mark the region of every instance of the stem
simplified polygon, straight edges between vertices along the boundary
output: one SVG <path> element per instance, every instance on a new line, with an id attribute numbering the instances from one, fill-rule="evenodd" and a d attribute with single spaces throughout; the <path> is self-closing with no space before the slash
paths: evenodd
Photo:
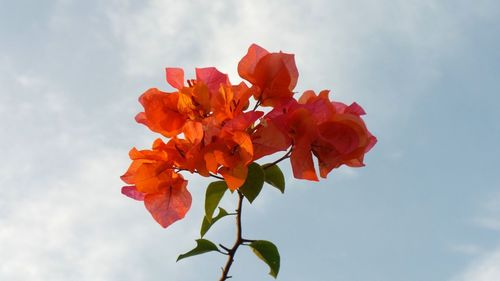
<path id="1" fill-rule="evenodd" d="M 254 111 L 260 106 L 262 101 L 261 100 L 260 98 L 256 103 L 252 111 Z"/>
<path id="2" fill-rule="evenodd" d="M 209 173 L 209 176 L 219 179 L 224 180 L 224 178 L 213 174 L 211 173 Z"/>
<path id="3" fill-rule="evenodd" d="M 174 168 L 174 171 L 178 173 L 178 172 L 187 171 L 191 173 L 195 173 L 199 174 L 199 172 L 197 171 L 191 171 L 187 169 L 178 168 Z M 220 176 L 214 175 L 216 174 L 209 173 L 209 176 L 212 177 L 223 180 L 224 178 Z"/>
<path id="4" fill-rule="evenodd" d="M 240 191 L 236 191 L 238 192 L 238 206 L 236 212 L 237 235 L 235 243 L 231 249 L 228 249 L 228 258 L 225 266 L 223 269 L 222 275 L 219 281 L 223 281 L 228 279 L 232 277 L 228 275 L 231 266 L 234 260 L 234 257 L 239 246 L 246 242 L 251 240 L 243 239 L 242 236 L 242 230 L 241 217 L 243 201 L 244 196 L 243 195 Z"/>
<path id="5" fill-rule="evenodd" d="M 265 169 L 266 169 L 277 164 L 282 161 L 290 157 L 292 150 L 292 148 L 290 148 L 290 150 L 283 156 L 270 164 L 265 166 L 265 167 L 262 168 Z"/>

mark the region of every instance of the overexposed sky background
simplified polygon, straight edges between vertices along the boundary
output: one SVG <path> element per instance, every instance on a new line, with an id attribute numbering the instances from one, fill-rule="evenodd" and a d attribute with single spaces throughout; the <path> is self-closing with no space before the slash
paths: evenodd
<path id="1" fill-rule="evenodd" d="M 218 280 L 225 256 L 212 253 L 176 262 L 177 255 L 194 247 L 201 221 L 206 180 L 192 177 L 188 186 L 193 195 L 193 207 L 185 218 L 165 230 L 155 223 L 141 204 L 120 195 L 120 176 L 130 164 L 127 153 L 131 147 L 148 148 L 156 136 L 132 119 L 141 109 L 136 98 L 150 86 L 168 90 L 164 77 L 164 66 L 183 67 L 189 76 L 194 74 L 194 67 L 213 66 L 229 74 L 233 83 L 240 82 L 235 67 L 252 42 L 269 50 L 295 53 L 300 76 L 297 91 L 331 89 L 333 98 L 346 103 L 359 102 L 368 113 L 364 120 L 380 141 L 366 157 L 366 168 L 334 170 L 326 181 L 314 183 L 292 179 L 288 161 L 281 164 L 288 177 L 285 196 L 268 187 L 252 206 L 244 206 L 244 232 L 250 238 L 271 240 L 279 247 L 282 259 L 278 280 L 402 281 L 500 281 L 500 110 L 500 85 L 500 2 L 495 0 L 459 1 L 368 1 L 284 1 L 169 1 L 165 0 L 55 1 L 0 0 L 0 142 L 3 158 L 0 164 L 0 280 L 107 280 Z M 242 248 L 231 271 L 235 280 L 272 280 L 265 265 L 248 250 Z M 213 227 L 206 238 L 231 245 L 235 226 L 230 218 Z M 227 197 L 223 204 L 230 210 L 235 198 Z"/>

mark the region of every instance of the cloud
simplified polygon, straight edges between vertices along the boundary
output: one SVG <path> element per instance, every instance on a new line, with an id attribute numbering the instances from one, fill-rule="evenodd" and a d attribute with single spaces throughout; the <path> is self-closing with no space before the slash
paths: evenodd
<path id="1" fill-rule="evenodd" d="M 481 215 L 476 217 L 472 221 L 475 225 L 489 230 L 500 231 L 500 192 L 495 192 L 486 199 L 482 206 Z"/>
<path id="2" fill-rule="evenodd" d="M 434 93 L 430 89 L 435 81 L 441 79 L 443 59 L 456 56 L 466 25 L 477 17 L 494 18 L 496 10 L 489 8 L 495 0 L 483 1 L 469 7 L 465 2 L 407 1 L 327 1 L 317 0 L 297 2 L 256 0 L 250 1 L 126 1 L 84 2 L 63 0 L 41 7 L 22 7 L 27 16 L 18 17 L 19 28 L 3 33 L 7 23 L 0 30 L 9 44 L 0 46 L 0 112 L 2 116 L 0 145 L 4 148 L 0 168 L 2 195 L 0 203 L 0 238 L 2 242 L 0 280 L 205 280 L 209 271 L 215 278 L 222 259 L 202 259 L 175 264 L 176 254 L 193 246 L 202 212 L 204 182 L 189 181 L 194 198 L 188 218 L 165 231 L 156 225 L 142 205 L 119 195 L 119 176 L 130 162 L 126 154 L 130 146 L 147 147 L 154 136 L 132 121 L 139 107 L 136 98 L 147 86 L 165 87 L 163 68 L 167 66 L 184 67 L 189 76 L 196 66 L 216 66 L 237 81 L 236 64 L 251 43 L 255 42 L 272 51 L 281 50 L 295 54 L 301 74 L 298 90 L 331 88 L 334 97 L 346 102 L 357 100 L 366 108 L 371 123 L 386 127 L 385 136 L 402 131 L 394 123 L 405 122 L 405 114 L 413 109 L 415 98 Z M 257 216 L 248 215 L 255 223 L 247 228 L 262 232 L 262 219 L 268 214 L 283 214 L 280 227 L 265 229 L 273 236 L 276 230 L 295 226 L 296 218 L 289 218 L 287 208 L 304 209 L 303 202 L 318 202 L 317 193 L 306 189 L 293 189 L 294 185 L 308 186 L 313 184 L 294 180 L 286 163 L 287 185 L 286 203 L 275 206 L 282 197 L 276 190 L 269 190 L 253 209 Z M 456 280 L 497 280 L 500 249 L 488 253 L 483 253 Z M 325 213 L 331 218 L 359 219 L 360 226 L 367 217 L 341 213 L 345 208 L 334 214 L 331 201 L 325 202 L 315 217 L 324 227 Z M 496 207 L 474 221 L 479 225 L 494 230 L 500 229 Z M 304 258 L 298 256 L 296 270 L 289 255 L 283 263 L 291 279 L 301 274 Z M 233 222 L 229 221 L 210 231 L 223 239 L 233 233 Z M 358 170 L 341 169 L 331 180 L 358 180 Z M 451 247 L 454 251 L 474 256 L 482 253 L 475 245 L 464 244 Z M 335 274 L 352 271 L 351 262 L 345 266 L 329 267 L 313 273 L 320 275 L 329 271 Z M 388 158 L 411 160 L 412 153 L 396 149 Z M 381 269 L 395 260 L 387 255 L 372 265 Z M 287 233 L 278 237 L 292 249 L 297 249 Z M 385 220 L 399 222 L 390 209 Z M 354 255 L 359 252 L 338 246 L 340 251 Z M 305 237 L 305 233 L 298 230 L 291 237 Z M 392 245 L 406 247 L 405 243 L 390 241 Z M 368 207 L 363 205 L 358 213 L 364 213 Z M 344 245 L 356 244 L 346 238 Z M 325 225 L 324 234 L 333 230 Z M 393 140 L 406 144 L 405 138 Z"/>
<path id="3" fill-rule="evenodd" d="M 500 246 L 491 252 L 482 256 L 476 260 L 471 263 L 464 271 L 457 276 L 452 279 L 452 281 L 487 281 L 500 280 Z"/>
<path id="4" fill-rule="evenodd" d="M 1 208 L 0 231 L 0 241 L 4 241 L 0 255 L 0 280 L 152 280 L 166 274 L 175 280 L 181 276 L 196 279 L 186 268 L 186 264 L 177 266 L 174 260 L 181 248 L 189 249 L 192 238 L 196 237 L 198 220 L 192 218 L 169 228 L 167 232 L 156 224 L 141 204 L 122 196 L 119 191 L 121 183 L 118 177 L 123 171 L 126 160 L 122 150 L 106 148 L 95 150 L 94 155 L 79 158 L 77 172 L 70 176 L 53 177 L 47 182 L 37 185 L 36 181 L 32 181 L 27 193 L 9 193 Z M 177 247 L 170 247 L 168 242 L 175 239 Z M 200 213 L 199 207 L 194 207 L 191 212 Z M 10 184 L 11 180 L 3 183 Z"/>
<path id="5" fill-rule="evenodd" d="M 452 281 L 485 281 L 500 280 L 500 246 L 493 247 L 492 250 L 485 250 L 476 245 L 470 244 L 465 245 L 455 245 L 451 247 L 455 251 L 473 255 L 473 260 L 468 265 L 465 270 L 452 279 Z M 482 204 L 481 210 L 482 214 L 472 220 L 472 224 L 487 231 L 500 231 L 500 193 L 496 192 L 488 197 Z"/>

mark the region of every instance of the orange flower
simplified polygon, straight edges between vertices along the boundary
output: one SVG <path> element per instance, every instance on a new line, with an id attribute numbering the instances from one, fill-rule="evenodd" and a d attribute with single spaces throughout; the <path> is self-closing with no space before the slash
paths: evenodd
<path id="1" fill-rule="evenodd" d="M 240 187 L 244 182 L 246 178 L 248 170 L 248 164 L 251 163 L 253 156 L 253 148 L 250 136 L 247 133 L 239 131 L 235 131 L 233 132 L 226 132 L 221 134 L 217 141 L 213 146 L 213 155 L 217 163 L 223 166 L 218 172 L 223 176 L 231 190 L 234 190 Z"/>
<path id="2" fill-rule="evenodd" d="M 222 175 L 229 188 L 234 191 L 242 186 L 248 176 L 248 165 L 261 157 L 291 148 L 290 157 L 293 173 L 296 178 L 318 181 L 313 155 L 318 159 L 320 177 L 326 177 L 331 170 L 342 165 L 356 167 L 363 166 L 364 155 L 375 145 L 376 139 L 367 129 L 361 117 L 365 111 L 355 103 L 349 106 L 342 103 L 330 101 L 327 90 L 319 92 L 305 91 L 297 102 L 293 96 L 298 77 L 298 73 L 293 54 L 271 53 L 253 43 L 238 65 L 238 74 L 252 84 L 250 88 L 243 82 L 233 86 L 227 76 L 213 67 L 196 68 L 196 79 L 185 80 L 183 68 L 166 68 L 166 80 L 176 91 L 168 93 L 154 88 L 147 90 L 139 99 L 145 111 L 136 115 L 136 121 L 170 139 L 166 143 L 159 139 L 155 141 L 151 150 L 138 150 L 134 148 L 130 151 L 131 165 L 121 179 L 129 185 L 122 188 L 122 193 L 131 198 L 142 201 L 155 220 L 165 227 L 184 217 L 191 204 L 191 196 L 186 187 L 188 182 L 177 172 L 187 171 L 205 176 Z M 273 106 L 272 110 L 263 117 L 263 111 L 256 111 L 258 105 Z M 257 100 L 257 106 L 253 110 L 247 111 L 251 95 Z"/>
<path id="3" fill-rule="evenodd" d="M 263 106 L 275 106 L 287 100 L 293 96 L 293 90 L 297 84 L 298 74 L 293 54 L 280 53 L 270 53 L 256 44 L 252 44 L 249 48 L 247 53 L 241 60 L 238 65 L 238 72 L 241 77 L 252 84 L 253 93 L 256 100 L 260 101 Z"/>
<path id="4" fill-rule="evenodd" d="M 174 172 L 172 165 L 168 159 L 168 155 L 165 151 L 157 150 L 145 150 L 139 151 L 134 148 L 130 151 L 130 157 L 133 161 L 126 173 L 121 177 L 123 181 L 131 185 L 122 187 L 123 194 L 137 200 L 144 201 L 145 206 L 157 222 L 165 228 L 174 222 L 184 217 L 191 204 L 191 196 L 189 192 L 186 188 L 187 182 L 180 174 Z"/>
<path id="5" fill-rule="evenodd" d="M 213 94 L 211 102 L 214 114 L 218 121 L 222 122 L 227 119 L 231 119 L 243 113 L 243 111 L 248 108 L 249 103 L 249 99 L 251 95 L 252 97 L 252 92 L 245 83 L 243 82 L 238 85 L 234 86 L 222 85 L 217 92 Z"/>
<path id="6" fill-rule="evenodd" d="M 147 90 L 139 99 L 139 101 L 143 106 L 145 111 L 140 113 L 136 117 L 136 121 L 147 126 L 151 130 L 167 137 L 171 137 L 175 136 L 181 132 L 186 121 L 186 117 L 178 111 L 179 93 L 169 93 L 163 92 L 155 88 Z"/>

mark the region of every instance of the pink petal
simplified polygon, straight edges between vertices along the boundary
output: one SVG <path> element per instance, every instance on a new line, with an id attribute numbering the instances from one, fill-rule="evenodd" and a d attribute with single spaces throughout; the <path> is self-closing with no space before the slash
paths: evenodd
<path id="1" fill-rule="evenodd" d="M 145 193 L 137 191 L 136 186 L 123 186 L 120 192 L 126 196 L 139 201 L 143 201 L 145 197 Z"/>
<path id="2" fill-rule="evenodd" d="M 227 74 L 224 74 L 220 72 L 214 67 L 208 67 L 206 68 L 196 68 L 196 79 L 205 83 L 210 91 L 212 92 L 216 92 L 220 89 L 220 84 L 228 84 L 229 80 Z"/>
<path id="3" fill-rule="evenodd" d="M 345 109 L 344 113 L 348 113 L 360 116 L 361 115 L 365 115 L 366 113 L 362 107 L 355 102 L 354 102 L 346 108 Z"/>
<path id="4" fill-rule="evenodd" d="M 179 68 L 166 68 L 166 78 L 168 83 L 173 87 L 177 89 L 182 89 L 184 86 L 184 73 L 183 69 Z"/>

